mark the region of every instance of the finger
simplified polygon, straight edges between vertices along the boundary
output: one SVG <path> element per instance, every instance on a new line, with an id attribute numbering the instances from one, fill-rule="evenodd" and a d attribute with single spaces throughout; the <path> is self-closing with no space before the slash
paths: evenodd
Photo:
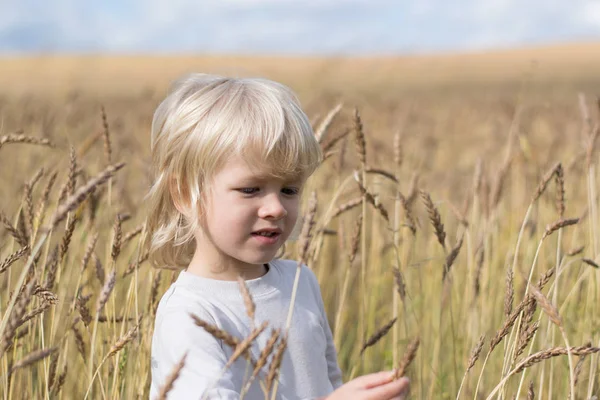
<path id="1" fill-rule="evenodd" d="M 368 389 L 382 385 L 391 382 L 393 378 L 393 371 L 381 371 L 381 372 L 364 375 L 357 378 L 352 381 L 357 387 L 364 389 Z"/>
<path id="2" fill-rule="evenodd" d="M 402 400 L 405 399 L 409 392 L 410 387 L 408 378 L 405 377 L 398 380 L 387 383 L 371 389 L 368 393 L 368 400 L 394 400 L 398 399 Z"/>

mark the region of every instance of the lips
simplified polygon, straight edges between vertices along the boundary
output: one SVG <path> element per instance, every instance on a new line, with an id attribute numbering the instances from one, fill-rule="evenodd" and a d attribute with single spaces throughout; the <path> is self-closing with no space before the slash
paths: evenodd
<path id="1" fill-rule="evenodd" d="M 282 233 L 282 230 L 277 228 L 267 228 L 252 232 L 252 236 L 262 245 L 274 245 L 279 242 L 279 239 Z"/>

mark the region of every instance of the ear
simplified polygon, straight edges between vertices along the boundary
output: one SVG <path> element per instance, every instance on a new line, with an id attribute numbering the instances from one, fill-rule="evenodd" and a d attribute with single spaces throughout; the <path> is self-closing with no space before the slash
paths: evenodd
<path id="1" fill-rule="evenodd" d="M 189 190 L 187 186 L 184 181 L 180 180 L 177 176 L 172 176 L 169 180 L 169 189 L 172 201 L 177 210 L 183 215 L 187 215 L 187 210 L 189 206 L 190 202 Z"/>

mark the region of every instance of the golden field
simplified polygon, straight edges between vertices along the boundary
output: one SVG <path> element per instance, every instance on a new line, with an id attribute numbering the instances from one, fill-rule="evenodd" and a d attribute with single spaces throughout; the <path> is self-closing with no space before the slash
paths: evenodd
<path id="1" fill-rule="evenodd" d="M 82 56 L 48 56 L 0 59 L 0 177 L 3 189 L 0 193 L 0 396 L 5 399 L 37 398 L 148 399 L 150 346 L 155 305 L 177 272 L 153 268 L 145 259 L 143 198 L 150 184 L 149 133 L 152 114 L 172 80 L 189 71 L 267 76 L 294 88 L 321 138 L 327 158 L 308 184 L 306 195 L 317 192 L 317 209 L 306 261 L 318 276 L 346 380 L 364 373 L 400 366 L 418 337 L 415 359 L 406 367 L 414 399 L 565 398 L 587 399 L 599 393 L 600 298 L 597 136 L 600 110 L 600 44 L 571 44 L 484 53 L 365 58 Z M 397 321 L 377 343 L 360 352 L 367 339 L 396 316 Z M 285 256 L 298 257 L 297 245 L 289 244 Z M 43 143 L 23 143 L 23 135 Z M 122 162 L 127 164 L 116 172 L 109 169 Z M 357 174 L 366 192 L 356 183 Z"/>

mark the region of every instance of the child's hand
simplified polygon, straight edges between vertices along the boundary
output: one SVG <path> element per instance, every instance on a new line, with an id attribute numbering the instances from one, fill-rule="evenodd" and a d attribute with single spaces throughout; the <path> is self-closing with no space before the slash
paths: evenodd
<path id="1" fill-rule="evenodd" d="M 323 400 L 346 400 L 350 399 L 357 400 L 405 400 L 409 392 L 409 380 L 405 377 L 393 382 L 393 372 L 387 371 L 375 373 L 358 377 L 343 385 L 336 390 L 329 396 Z"/>

